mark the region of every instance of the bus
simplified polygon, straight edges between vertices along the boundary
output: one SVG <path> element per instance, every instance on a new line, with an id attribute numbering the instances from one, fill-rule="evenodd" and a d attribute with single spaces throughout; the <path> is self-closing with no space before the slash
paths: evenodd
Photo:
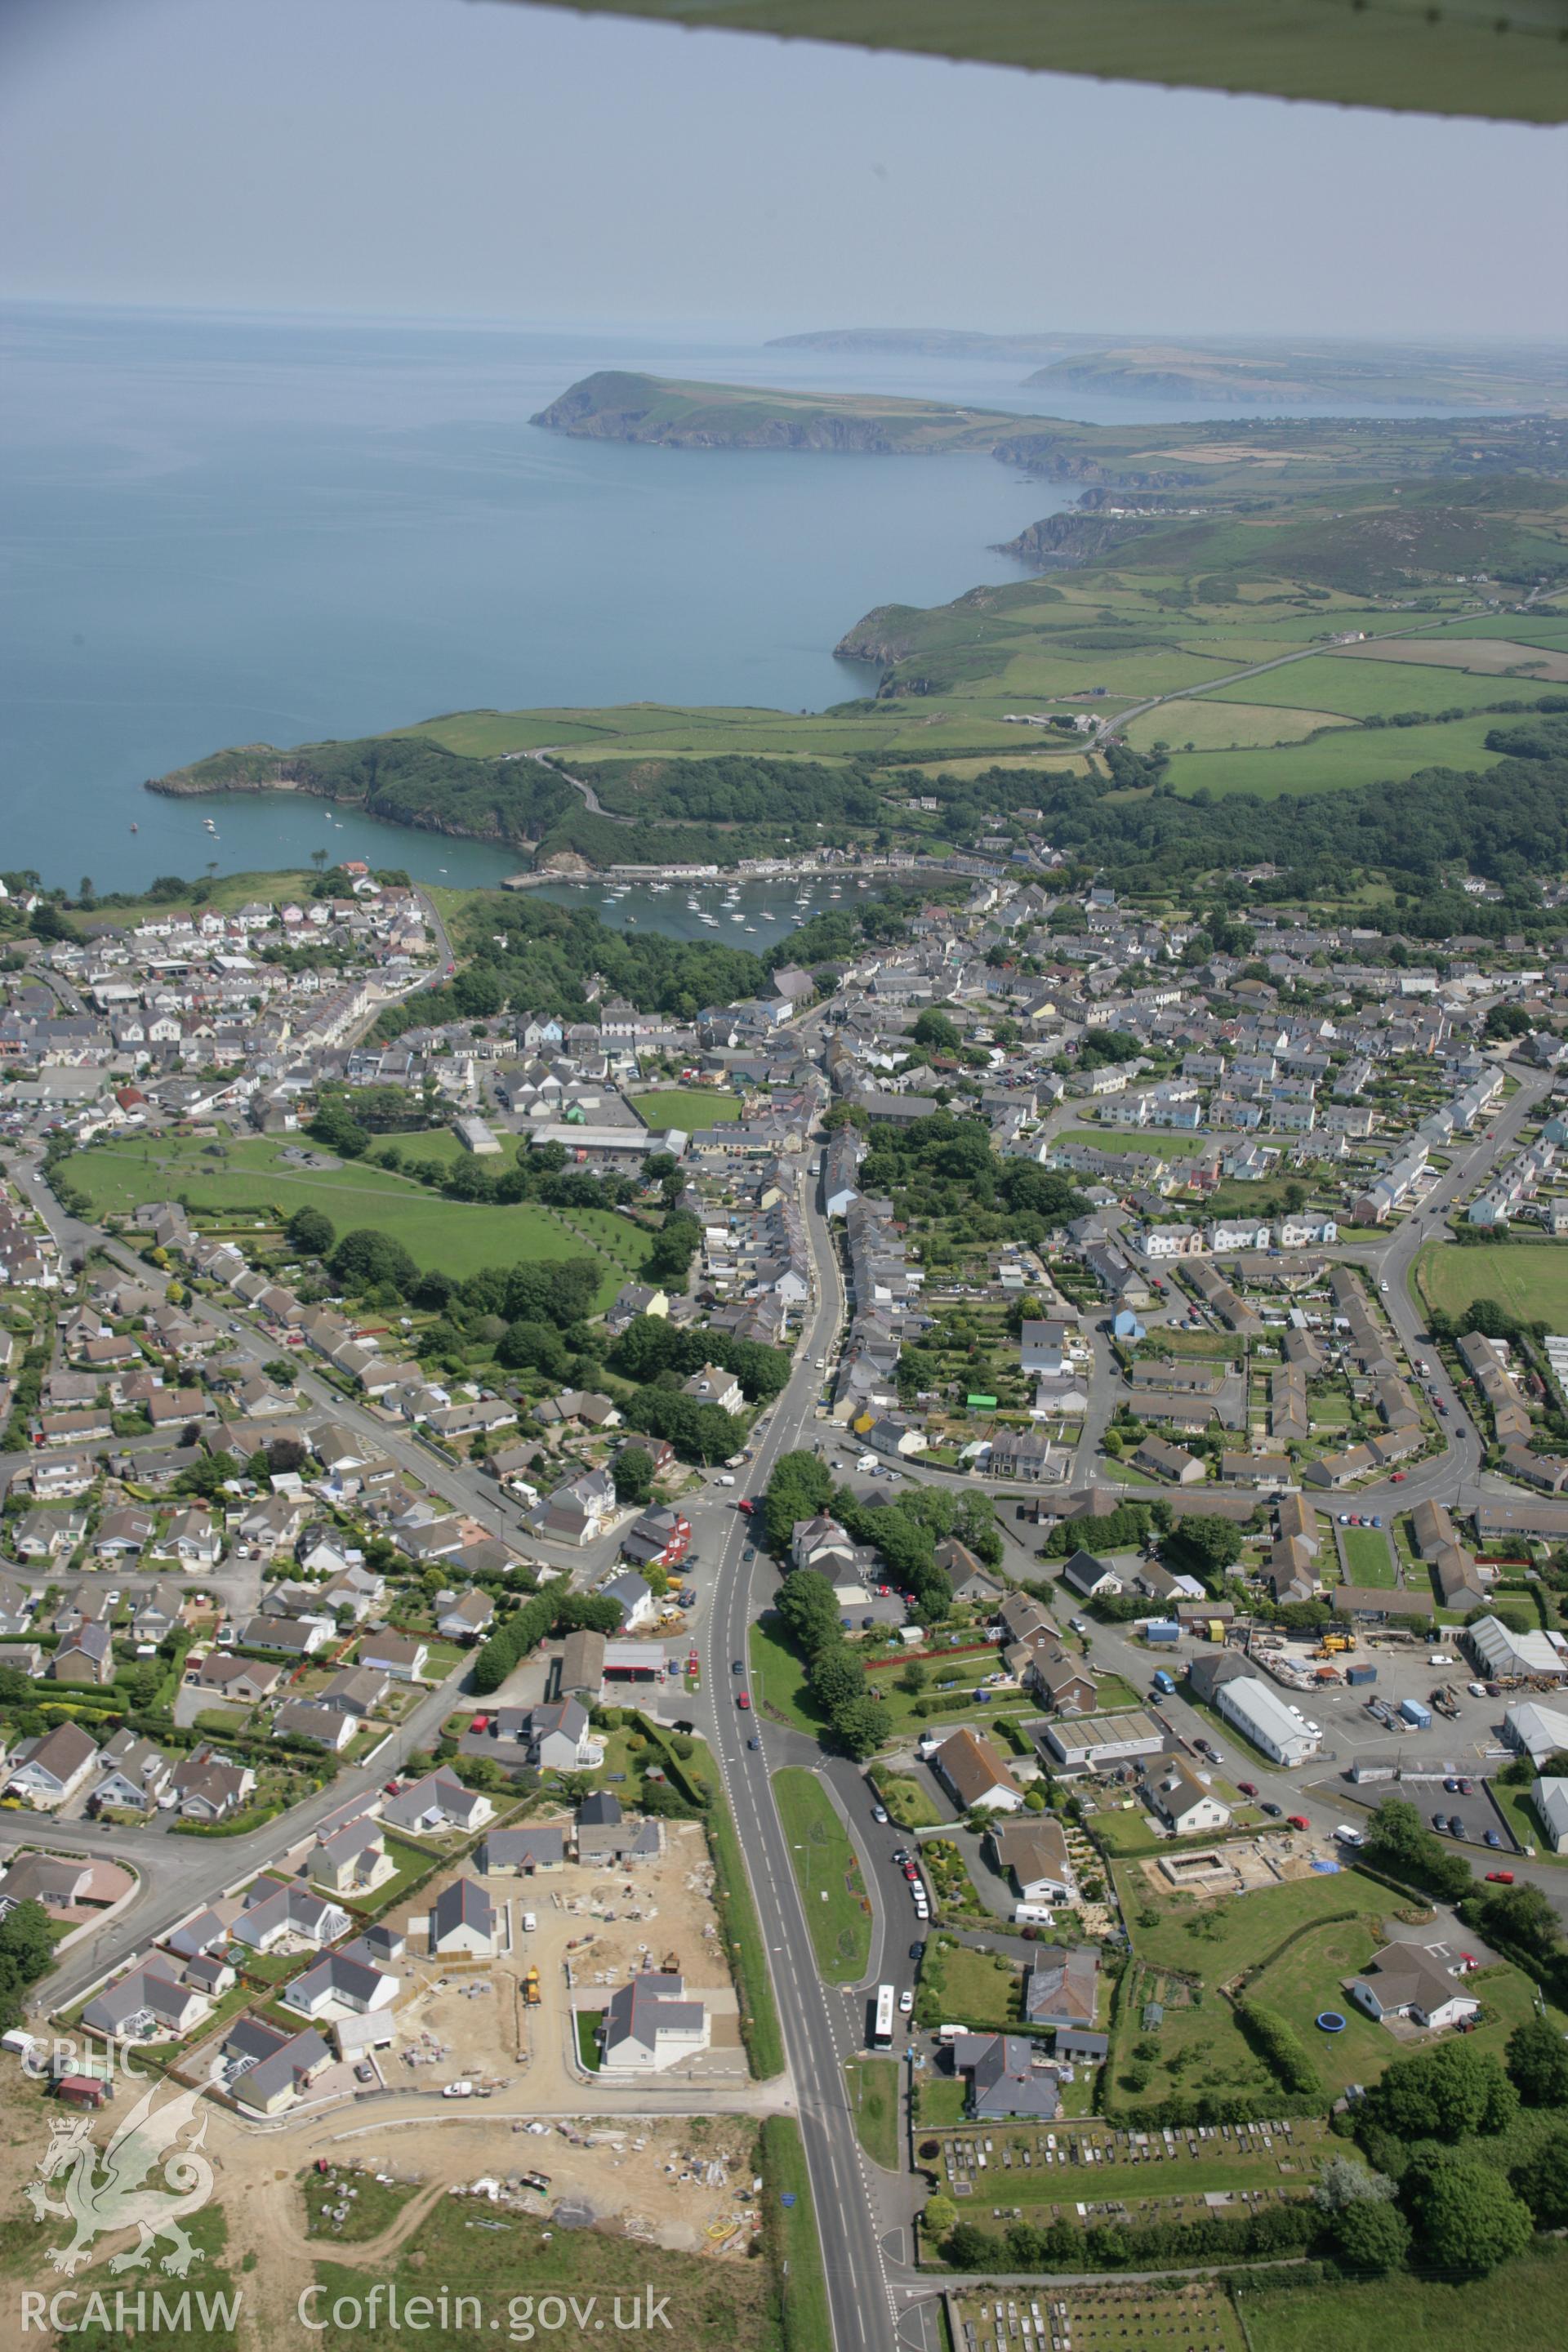
<path id="1" fill-rule="evenodd" d="M 892 2046 L 895 2007 L 895 1988 L 890 1984 L 882 1984 L 877 1990 L 872 2047 L 884 2052 Z"/>

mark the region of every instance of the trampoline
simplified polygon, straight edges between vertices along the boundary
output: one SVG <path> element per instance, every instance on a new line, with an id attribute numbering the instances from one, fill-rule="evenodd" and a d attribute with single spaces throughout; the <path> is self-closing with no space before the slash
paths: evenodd
<path id="1" fill-rule="evenodd" d="M 1330 2034 L 1336 2034 L 1345 2031 L 1347 2021 L 1343 2014 L 1331 2011 L 1326 2011 L 1318 2014 L 1315 2021 L 1319 2030 Z"/>

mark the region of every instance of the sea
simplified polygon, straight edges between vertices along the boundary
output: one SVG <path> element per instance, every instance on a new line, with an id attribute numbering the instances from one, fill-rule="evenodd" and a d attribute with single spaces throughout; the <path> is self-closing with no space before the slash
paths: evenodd
<path id="1" fill-rule="evenodd" d="M 33 868 L 52 887 L 133 889 L 159 877 L 305 865 L 318 848 L 458 886 L 496 882 L 517 857 L 279 795 L 172 801 L 142 791 L 144 781 L 227 745 L 359 737 L 455 709 L 657 700 L 812 710 L 874 689 L 874 672 L 834 657 L 833 644 L 875 604 L 931 604 L 1020 573 L 994 545 L 1075 497 L 975 454 L 910 459 L 669 450 L 570 440 L 528 421 L 577 378 L 601 367 L 831 391 L 888 391 L 1030 413 L 1026 363 L 780 350 L 717 341 L 711 332 L 150 311 L 7 303 L 0 318 L 0 872 Z M 763 947 L 800 919 L 790 892 L 770 885 L 742 894 L 741 924 L 706 895 L 561 891 L 613 920 Z M 1084 402 L 1072 411 L 1092 422 L 1194 413 Z"/>

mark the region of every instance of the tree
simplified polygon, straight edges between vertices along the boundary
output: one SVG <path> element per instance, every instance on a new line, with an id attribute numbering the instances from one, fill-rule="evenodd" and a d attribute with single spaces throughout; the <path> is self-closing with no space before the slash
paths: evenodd
<path id="1" fill-rule="evenodd" d="M 1373 2170 L 1355 2158 L 1336 2155 L 1323 2166 L 1313 2189 L 1314 2202 L 1324 2211 L 1334 2212 L 1350 2204 L 1370 2200 L 1385 2201 L 1395 2197 L 1395 2183 L 1385 2175 Z"/>
<path id="2" fill-rule="evenodd" d="M 1450 1851 L 1426 1827 L 1415 1807 L 1406 1801 L 1391 1795 L 1381 1801 L 1372 1816 L 1365 1833 L 1364 1859 L 1391 1874 L 1425 1888 L 1445 1900 L 1457 1901 L 1472 1887 L 1472 1874 L 1464 1857 Z"/>
<path id="3" fill-rule="evenodd" d="M 868 1695 L 857 1698 L 835 1712 L 833 1722 L 834 1735 L 846 1752 L 858 1760 L 863 1760 L 874 1752 L 883 1738 L 882 1713 L 876 1701 Z"/>
<path id="4" fill-rule="evenodd" d="M 912 1696 L 918 1696 L 925 1687 L 928 1680 L 928 1669 L 919 1658 L 911 1658 L 902 1670 L 898 1678 L 900 1688 Z"/>
<path id="5" fill-rule="evenodd" d="M 291 1249 L 301 1255 L 325 1258 L 331 1253 L 336 1237 L 335 1229 L 331 1220 L 322 1210 L 306 1204 L 291 1213 L 284 1225 L 284 1235 Z"/>
<path id="6" fill-rule="evenodd" d="M 914 1043 L 945 1054 L 956 1054 L 962 1044 L 961 1034 L 952 1018 L 933 1006 L 922 1011 L 910 1033 Z"/>
<path id="7" fill-rule="evenodd" d="M 833 1586 L 827 1578 L 814 1570 L 800 1570 L 785 1578 L 779 1590 L 774 1606 L 798 1648 L 809 1658 L 826 1643 L 837 1643 L 840 1636 L 839 1612 Z"/>
<path id="8" fill-rule="evenodd" d="M 1568 2129 L 1558 2129 L 1539 2143 L 1531 2158 L 1511 2176 L 1513 2188 L 1531 2210 L 1540 2229 L 1558 2229 L 1568 2225 Z"/>
<path id="9" fill-rule="evenodd" d="M 975 2273 L 994 2263 L 995 2247 L 994 2241 L 973 2223 L 961 2221 L 951 2231 L 942 2247 L 943 2255 L 954 2270 Z"/>
<path id="10" fill-rule="evenodd" d="M 42 1904 L 34 1898 L 16 1904 L 0 1921 L 0 1956 L 11 1961 L 27 1982 L 42 1975 L 53 1966 L 55 1947 L 47 1913 Z"/>
<path id="11" fill-rule="evenodd" d="M 1466 1912 L 1479 1932 L 1501 1945 L 1512 1945 L 1537 1961 L 1549 1961 L 1556 1956 L 1561 1943 L 1561 1925 L 1553 1906 L 1539 1886 L 1521 1883 L 1510 1887 L 1499 1886 L 1479 1891 Z"/>
<path id="12" fill-rule="evenodd" d="M 839 1642 L 822 1646 L 813 1659 L 806 1676 L 814 1696 L 837 1725 L 840 1712 L 866 1696 L 866 1684 L 862 1670 L 845 1643 Z"/>
<path id="13" fill-rule="evenodd" d="M 611 1466 L 613 1481 L 617 1500 L 626 1503 L 646 1505 L 651 1494 L 654 1475 L 653 1458 L 644 1447 L 627 1444 L 617 1454 Z"/>
<path id="14" fill-rule="evenodd" d="M 1530 2211 L 1501 2174 L 1478 2158 L 1447 2158 L 1432 2167 L 1412 2187 L 1412 2202 L 1426 2259 L 1435 2266 L 1470 2276 L 1482 2276 L 1525 2250 L 1533 2232 Z"/>
<path id="15" fill-rule="evenodd" d="M 937 2194 L 929 2199 L 921 2214 L 921 2227 L 927 2241 L 931 2245 L 940 2247 L 958 2224 L 958 2210 L 955 2201 L 946 2195 Z"/>
<path id="16" fill-rule="evenodd" d="M 1559 2028 L 1544 2016 L 1534 2017 L 1518 2026 L 1508 2042 L 1506 2058 L 1508 2074 L 1524 2104 L 1534 2106 L 1568 2107 L 1568 2047 Z"/>
<path id="17" fill-rule="evenodd" d="M 345 1103 L 340 1097 L 328 1096 L 321 1100 L 309 1129 L 310 1135 L 329 1150 L 345 1158 L 359 1158 L 366 1151 L 371 1139 L 370 1131 L 356 1120 Z"/>
<path id="18" fill-rule="evenodd" d="M 1408 2254 L 1411 2238 L 1410 2225 L 1397 2205 L 1376 2198 L 1363 2197 L 1341 2205 L 1332 2214 L 1330 2233 L 1336 2255 L 1348 2270 L 1380 2273 L 1401 2266 Z"/>
<path id="19" fill-rule="evenodd" d="M 1518 2095 L 1496 2057 L 1467 2041 L 1452 2041 L 1390 2064 L 1380 2081 L 1366 2091 L 1363 2105 L 1368 2119 L 1401 2140 L 1455 2139 L 1472 2133 L 1496 2133 L 1505 2128 L 1518 2108 Z"/>
<path id="20" fill-rule="evenodd" d="M 407 1250 L 394 1238 L 375 1229 L 364 1228 L 350 1232 L 338 1242 L 331 1255 L 330 1270 L 334 1279 L 345 1288 L 366 1292 L 388 1284 L 404 1295 L 418 1279 L 418 1269 Z"/>
<path id="21" fill-rule="evenodd" d="M 1229 1519 L 1210 1516 L 1184 1517 L 1163 1548 L 1166 1558 L 1177 1558 L 1212 1591 L 1224 1572 L 1241 1558 L 1246 1541 L 1240 1529 Z"/>

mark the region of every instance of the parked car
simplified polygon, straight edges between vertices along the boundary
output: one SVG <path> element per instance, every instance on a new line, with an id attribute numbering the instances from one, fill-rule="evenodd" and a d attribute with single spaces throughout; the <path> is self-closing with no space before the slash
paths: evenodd
<path id="1" fill-rule="evenodd" d="M 1463 1840 L 1468 1838 L 1468 1832 L 1462 1819 L 1456 1815 L 1449 1818 L 1448 1833 L 1457 1840 Z"/>
<path id="2" fill-rule="evenodd" d="M 1282 1808 L 1279 1803 L 1269 1801 L 1263 1801 L 1260 1809 L 1266 1816 L 1277 1818 L 1282 1814 Z"/>
<path id="3" fill-rule="evenodd" d="M 1484 1832 L 1484 1843 L 1489 1847 L 1495 1849 L 1500 1848 L 1502 1842 L 1500 1835 L 1496 1830 L 1489 1829 Z"/>
<path id="4" fill-rule="evenodd" d="M 1510 1870 L 1493 1870 L 1485 1874 L 1487 1883 L 1495 1883 L 1511 1885 L 1514 1882 L 1514 1873 Z"/>
<path id="5" fill-rule="evenodd" d="M 887 1824 L 889 1819 L 888 1811 L 879 1802 L 872 1807 L 872 1818 L 875 1822 L 883 1825 Z"/>
<path id="6" fill-rule="evenodd" d="M 926 1947 L 923 1940 L 917 1940 L 909 1947 L 909 1956 L 911 1961 L 918 1964 L 922 1960 Z"/>
<path id="7" fill-rule="evenodd" d="M 1309 1832 L 1310 1825 L 1308 1818 L 1298 1813 L 1286 1816 L 1289 1826 L 1300 1832 Z"/>
<path id="8" fill-rule="evenodd" d="M 1239 1792 L 1249 1798 L 1256 1799 L 1258 1793 L 1256 1785 L 1247 1780 L 1239 1780 L 1237 1784 Z"/>
<path id="9" fill-rule="evenodd" d="M 913 2010 L 914 1997 L 912 1990 L 906 1988 L 900 1996 L 899 2008 L 900 2014 L 908 2016 Z"/>
<path id="10" fill-rule="evenodd" d="M 1448 1815 L 1441 1811 L 1435 1811 L 1431 1817 L 1434 1830 L 1440 1834 L 1447 1832 L 1449 1824 Z"/>

